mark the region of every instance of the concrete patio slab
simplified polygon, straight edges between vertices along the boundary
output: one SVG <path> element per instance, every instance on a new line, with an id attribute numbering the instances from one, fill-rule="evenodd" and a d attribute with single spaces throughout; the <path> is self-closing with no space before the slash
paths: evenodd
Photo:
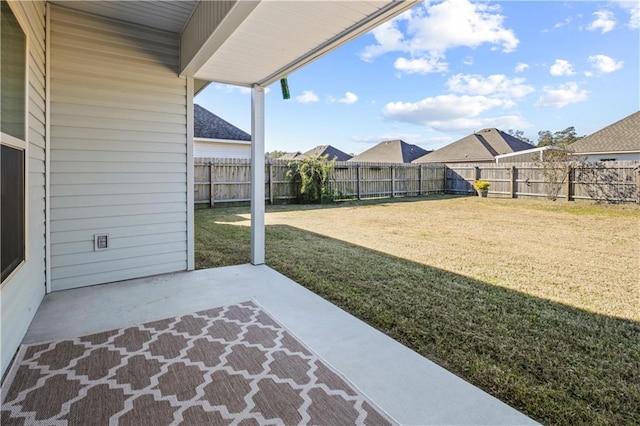
<path id="1" fill-rule="evenodd" d="M 24 343 L 72 337 L 188 313 L 227 304 L 254 300 L 394 418 L 404 425 L 521 425 L 537 423 L 505 404 L 378 331 L 284 276 L 266 266 L 241 265 L 165 275 L 52 293 L 47 295 L 28 331 Z"/>

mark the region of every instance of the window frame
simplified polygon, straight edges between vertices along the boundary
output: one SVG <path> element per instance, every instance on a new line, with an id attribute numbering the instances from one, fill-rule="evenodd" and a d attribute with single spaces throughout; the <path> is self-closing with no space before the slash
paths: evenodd
<path id="1" fill-rule="evenodd" d="M 29 111 L 30 89 L 29 77 L 30 63 L 30 37 L 28 28 L 21 13 L 16 13 L 16 9 L 20 2 L 16 2 L 12 0 L 5 0 L 9 9 L 14 16 L 25 37 L 24 92 L 25 101 L 24 106 L 24 140 L 17 138 L 14 136 L 4 133 L 0 130 L 0 145 L 5 145 L 23 151 L 24 165 L 23 164 L 24 180 L 24 231 L 23 229 L 24 247 L 23 259 L 4 280 L 0 282 L 0 290 L 12 282 L 16 275 L 22 270 L 29 259 L 29 151 Z"/>

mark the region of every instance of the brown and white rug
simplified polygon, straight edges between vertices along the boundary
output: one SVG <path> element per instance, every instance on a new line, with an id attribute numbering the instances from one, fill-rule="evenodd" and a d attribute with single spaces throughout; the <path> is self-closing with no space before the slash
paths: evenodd
<path id="1" fill-rule="evenodd" d="M 252 301 L 77 338 L 23 346 L 2 387 L 1 425 L 171 425 L 178 424 L 201 425 L 242 425 L 285 424 L 344 425 L 359 424 L 383 425 L 395 423 L 362 394 Z"/>

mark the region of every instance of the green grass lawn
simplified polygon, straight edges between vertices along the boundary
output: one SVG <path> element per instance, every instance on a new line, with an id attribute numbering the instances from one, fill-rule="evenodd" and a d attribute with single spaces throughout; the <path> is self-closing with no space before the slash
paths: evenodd
<path id="1" fill-rule="evenodd" d="M 640 252 L 640 210 L 635 206 L 614 207 L 540 201 L 485 199 L 474 197 L 434 197 L 425 199 L 341 204 L 337 206 L 271 206 L 267 208 L 267 264 L 428 358 L 544 424 L 640 424 L 640 326 L 638 269 Z M 249 262 L 248 207 L 196 211 L 196 266 L 201 269 Z"/>

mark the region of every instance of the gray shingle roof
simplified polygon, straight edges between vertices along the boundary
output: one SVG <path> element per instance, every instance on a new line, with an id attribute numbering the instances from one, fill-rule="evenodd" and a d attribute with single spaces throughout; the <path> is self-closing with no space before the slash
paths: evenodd
<path id="1" fill-rule="evenodd" d="M 251 135 L 247 133 L 221 118 L 197 104 L 194 104 L 194 138 L 221 139 L 247 141 L 251 141 Z"/>
<path id="2" fill-rule="evenodd" d="M 429 152 L 416 145 L 409 144 L 401 140 L 391 140 L 382 142 L 354 157 L 349 160 L 355 162 L 369 162 L 392 163 L 410 163 L 415 159 L 421 157 Z"/>
<path id="3" fill-rule="evenodd" d="M 458 162 L 472 162 L 493 161 L 495 156 L 534 148 L 534 146 L 526 142 L 494 128 L 489 128 L 474 133 L 432 152 L 413 161 L 415 163 L 435 163 Z"/>
<path id="4" fill-rule="evenodd" d="M 349 160 L 352 156 L 330 145 L 320 145 L 302 154 L 298 158 L 315 158 L 329 154 L 328 155 L 328 160 L 345 161 Z"/>
<path id="5" fill-rule="evenodd" d="M 640 151 L 640 110 L 586 137 L 571 144 L 570 147 L 575 153 L 600 152 Z"/>

